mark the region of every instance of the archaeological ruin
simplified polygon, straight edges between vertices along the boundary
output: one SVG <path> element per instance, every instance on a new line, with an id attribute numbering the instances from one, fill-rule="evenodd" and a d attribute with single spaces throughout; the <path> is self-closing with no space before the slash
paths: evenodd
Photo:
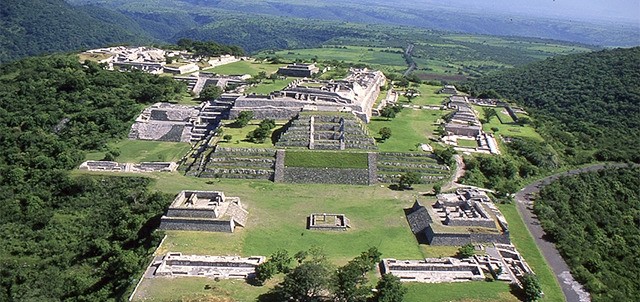
<path id="1" fill-rule="evenodd" d="M 408 260 L 382 259 L 382 273 L 389 273 L 400 278 L 401 281 L 408 282 L 437 283 L 446 282 L 455 282 L 476 281 L 485 279 L 485 275 L 481 266 L 475 259 L 471 258 L 461 259 L 448 257 L 444 258 L 426 258 L 422 260 Z"/>
<path id="2" fill-rule="evenodd" d="M 129 172 L 133 173 L 156 172 L 173 172 L 177 170 L 178 165 L 174 162 L 152 162 L 130 163 L 121 163 L 110 161 L 93 161 L 89 160 L 82 163 L 79 167 L 80 170 L 109 172 Z"/>
<path id="3" fill-rule="evenodd" d="M 319 72 L 319 68 L 314 64 L 293 63 L 285 67 L 280 67 L 277 72 L 279 75 L 297 77 L 311 77 Z"/>
<path id="4" fill-rule="evenodd" d="M 211 191 L 192 191 L 186 190 L 179 193 L 171 204 L 166 214 L 161 217 L 161 223 L 159 228 L 163 230 L 185 230 L 198 231 L 221 232 L 233 232 L 236 226 L 245 226 L 247 221 L 248 212 L 242 207 L 239 197 L 226 197 L 223 192 Z"/>
<path id="5" fill-rule="evenodd" d="M 184 276 L 203 277 L 225 279 L 249 279 L 255 277 L 255 267 L 264 262 L 266 257 L 260 256 L 243 257 L 235 256 L 213 256 L 191 255 L 184 255 L 178 252 L 168 252 L 162 259 L 155 271 L 154 275 L 160 277 L 175 277 Z"/>
<path id="6" fill-rule="evenodd" d="M 312 213 L 308 218 L 308 224 L 307 228 L 310 230 L 317 230 L 340 231 L 345 231 L 351 227 L 349 219 L 343 214 Z"/>
<path id="7" fill-rule="evenodd" d="M 491 154 L 500 154 L 497 142 L 493 134 L 487 133 L 482 130 L 482 125 L 476 113 L 472 107 L 472 104 L 466 96 L 454 96 L 450 96 L 447 107 L 454 110 L 453 114 L 449 117 L 447 122 L 444 127 L 447 134 L 443 139 L 445 143 L 453 145 L 455 150 L 466 152 L 475 152 Z M 472 140 L 478 144 L 475 148 L 466 147 L 458 145 L 458 139 L 465 140 Z"/>
<path id="8" fill-rule="evenodd" d="M 423 206 L 417 199 L 412 208 L 407 210 L 407 220 L 414 234 L 426 237 L 427 242 L 431 245 L 446 245 L 459 246 L 471 243 L 510 243 L 508 225 L 505 218 L 484 192 L 474 189 L 458 189 L 455 193 L 439 194 L 437 202 L 429 206 Z"/>

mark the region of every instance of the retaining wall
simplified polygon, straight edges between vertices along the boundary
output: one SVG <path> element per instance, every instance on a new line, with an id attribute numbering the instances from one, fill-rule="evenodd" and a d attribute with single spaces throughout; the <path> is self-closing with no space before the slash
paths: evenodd
<path id="1" fill-rule="evenodd" d="M 369 169 L 351 169 L 329 168 L 314 168 L 292 167 L 285 167 L 283 181 L 289 183 L 314 183 L 337 184 L 368 185 L 369 183 Z"/>
<path id="2" fill-rule="evenodd" d="M 163 216 L 161 219 L 161 223 L 159 228 L 162 230 L 179 230 L 200 231 L 219 232 L 223 232 L 232 233 L 234 229 L 234 224 L 232 220 L 227 221 L 221 220 L 199 220 L 179 218 L 169 217 Z"/>

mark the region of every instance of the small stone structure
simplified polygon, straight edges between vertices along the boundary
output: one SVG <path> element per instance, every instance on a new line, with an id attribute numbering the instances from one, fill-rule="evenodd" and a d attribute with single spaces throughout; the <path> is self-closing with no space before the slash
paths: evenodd
<path id="1" fill-rule="evenodd" d="M 246 224 L 248 213 L 242 206 L 238 197 L 226 197 L 223 192 L 211 191 L 188 191 L 186 190 L 179 193 L 170 206 L 166 215 L 161 217 L 160 229 L 165 230 L 188 230 L 218 232 L 234 232 L 236 225 L 245 226 Z"/>
<path id="2" fill-rule="evenodd" d="M 441 89 L 439 91 L 440 94 L 451 94 L 455 95 L 459 93 L 454 85 L 443 85 L 445 86 Z"/>
<path id="3" fill-rule="evenodd" d="M 163 258 L 161 262 L 155 271 L 154 275 L 165 277 L 187 276 L 217 278 L 224 279 L 248 279 L 255 276 L 255 268 L 266 260 L 264 256 L 253 256 L 244 258 L 237 256 L 211 256 L 189 255 L 182 255 L 181 253 L 169 252 Z"/>
<path id="4" fill-rule="evenodd" d="M 485 276 L 482 268 L 478 262 L 472 258 L 461 259 L 451 258 L 426 258 L 423 260 L 408 260 L 382 259 L 383 273 L 389 273 L 400 278 L 401 281 L 410 282 L 436 283 L 447 282 L 459 282 L 479 280 L 484 280 Z"/>
<path id="5" fill-rule="evenodd" d="M 343 214 L 314 213 L 309 216 L 308 221 L 308 229 L 313 230 L 320 230 L 341 231 L 345 231 L 351 227 L 349 219 Z"/>
<path id="6" fill-rule="evenodd" d="M 132 126 L 129 135 L 130 139 L 150 140 L 176 142 L 189 142 L 191 139 L 191 134 L 194 122 L 197 118 L 199 111 L 199 107 L 178 105 L 166 103 L 157 103 L 143 110 L 143 111 Z"/>
<path id="7" fill-rule="evenodd" d="M 459 246 L 471 243 L 499 243 L 510 244 L 508 225 L 505 218 L 484 192 L 474 189 L 458 189 L 455 193 L 439 194 L 437 202 L 431 206 L 426 207 L 416 201 L 411 209 L 407 209 L 407 220 L 414 234 L 424 234 L 430 245 L 446 245 Z"/>
<path id="8" fill-rule="evenodd" d="M 130 163 L 121 163 L 110 161 L 84 161 L 79 168 L 80 170 L 114 172 L 130 172 L 134 173 L 139 172 L 175 172 L 178 166 L 175 162 L 152 162 Z"/>
<path id="9" fill-rule="evenodd" d="M 280 67 L 277 72 L 279 74 L 284 76 L 303 77 L 310 77 L 319 72 L 319 68 L 313 64 L 309 64 L 295 63 L 289 65 L 285 67 Z"/>

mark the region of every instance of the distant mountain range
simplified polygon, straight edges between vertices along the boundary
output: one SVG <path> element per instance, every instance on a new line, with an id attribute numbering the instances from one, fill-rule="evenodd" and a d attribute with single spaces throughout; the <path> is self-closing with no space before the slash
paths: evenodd
<path id="1" fill-rule="evenodd" d="M 640 45 L 639 30 L 632 24 L 599 24 L 580 21 L 565 21 L 554 19 L 537 19 L 525 17 L 509 17 L 498 13 L 474 12 L 461 12 L 458 8 L 437 6 L 430 1 L 418 5 L 415 0 L 402 0 L 392 3 L 385 1 L 346 0 L 339 2 L 300 0 L 121 0 L 3 0 L 0 5 L 0 63 L 31 55 L 62 51 L 73 51 L 115 44 L 173 43 L 184 37 L 240 45 L 250 53 L 265 49 L 281 49 L 317 46 L 330 40 L 345 37 L 366 40 L 381 34 L 388 36 L 394 32 L 394 26 L 407 26 L 417 28 L 492 35 L 535 37 L 577 42 L 590 45 L 621 46 Z M 416 31 L 416 39 L 425 31 Z M 383 26 L 367 26 L 363 24 L 379 24 Z"/>

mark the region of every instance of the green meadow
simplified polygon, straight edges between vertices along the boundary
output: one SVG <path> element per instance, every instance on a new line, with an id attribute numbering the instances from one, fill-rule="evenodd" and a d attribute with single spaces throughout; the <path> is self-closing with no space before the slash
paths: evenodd
<path id="1" fill-rule="evenodd" d="M 131 162 L 135 163 L 147 161 L 170 161 L 177 162 L 189 151 L 191 147 L 189 143 L 175 142 L 166 142 L 135 140 L 125 140 L 107 144 L 109 149 L 119 151 L 120 155 L 115 159 L 120 162 Z M 104 158 L 106 151 L 94 151 L 86 154 L 86 160 L 100 160 Z"/>

